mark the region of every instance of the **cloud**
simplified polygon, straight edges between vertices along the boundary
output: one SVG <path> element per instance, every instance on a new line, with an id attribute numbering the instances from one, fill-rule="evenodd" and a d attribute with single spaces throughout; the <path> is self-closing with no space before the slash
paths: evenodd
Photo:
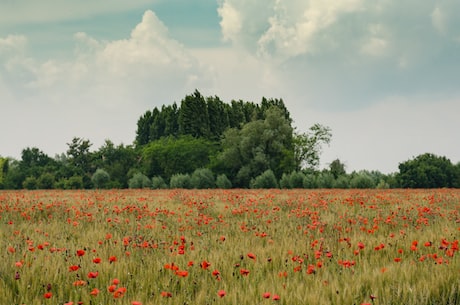
<path id="1" fill-rule="evenodd" d="M 129 36 L 123 39 L 109 41 L 96 39 L 85 33 L 81 32 L 75 34 L 75 51 L 68 58 L 40 60 L 31 55 L 27 45 L 27 38 L 22 36 L 9 36 L 0 39 L 0 105 L 12 115 L 0 122 L 1 138 L 10 143 L 17 141 L 25 142 L 29 145 L 48 143 L 61 143 L 58 150 L 55 145 L 45 151 L 51 154 L 64 151 L 62 145 L 75 136 L 96 139 L 95 144 L 102 144 L 105 137 L 117 142 L 131 143 L 134 139 L 137 119 L 148 109 L 178 101 L 197 88 L 210 87 L 212 82 L 212 73 L 203 65 L 181 44 L 169 36 L 168 29 L 157 17 L 153 11 L 146 11 L 142 19 Z M 36 129 L 21 128 L 12 138 L 2 133 L 15 124 L 15 116 L 27 121 L 28 126 L 36 125 Z M 6 153 L 17 156 L 19 153 Z M 46 139 L 53 136 L 52 141 Z"/>
<path id="2" fill-rule="evenodd" d="M 114 0 L 110 1 L 110 4 L 102 0 L 78 0 L 80 1 L 64 0 L 57 1 L 49 0 L 34 1 L 24 0 L 17 0 L 13 1 L 0 1 L 0 25 L 20 25 L 38 23 L 47 23 L 59 21 L 85 19 L 91 16 L 96 16 L 102 14 L 121 12 L 131 9 L 144 8 L 155 1 L 151 0 L 138 0 L 134 1 Z"/>

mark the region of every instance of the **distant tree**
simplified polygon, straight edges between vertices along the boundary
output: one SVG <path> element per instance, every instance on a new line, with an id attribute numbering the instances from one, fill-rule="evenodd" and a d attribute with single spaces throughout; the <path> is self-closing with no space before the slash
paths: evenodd
<path id="1" fill-rule="evenodd" d="M 0 157 L 0 189 L 6 188 L 5 187 L 5 182 L 8 170 L 9 160 L 6 158 L 4 158 Z"/>
<path id="2" fill-rule="evenodd" d="M 260 175 L 252 179 L 250 183 L 250 187 L 253 189 L 263 189 L 274 188 L 278 188 L 278 185 L 276 177 L 272 170 L 269 169 L 264 172 Z"/>
<path id="3" fill-rule="evenodd" d="M 37 183 L 37 178 L 33 176 L 28 176 L 23 182 L 23 187 L 24 189 L 33 190 L 38 188 Z"/>
<path id="4" fill-rule="evenodd" d="M 89 150 L 92 145 L 89 140 L 83 139 L 78 137 L 74 137 L 70 143 L 67 143 L 68 147 L 67 154 L 67 161 L 74 176 L 78 176 L 82 177 L 83 183 L 83 188 L 91 188 L 91 174 L 94 169 L 93 156 Z"/>
<path id="5" fill-rule="evenodd" d="M 350 185 L 351 188 L 360 189 L 366 189 L 375 188 L 376 184 L 374 179 L 373 178 L 372 174 L 367 171 L 358 171 L 360 172 L 355 172 L 351 174 Z"/>
<path id="6" fill-rule="evenodd" d="M 331 173 L 334 177 L 336 180 L 339 176 L 346 175 L 345 165 L 338 159 L 336 159 L 330 163 L 329 168 Z"/>
<path id="7" fill-rule="evenodd" d="M 136 134 L 135 142 L 137 146 L 141 146 L 146 144 L 149 142 L 150 134 L 150 129 L 154 119 L 152 112 L 153 111 L 147 111 L 144 115 L 140 117 L 137 123 L 137 127 Z"/>
<path id="8" fill-rule="evenodd" d="M 101 189 L 106 188 L 110 180 L 110 176 L 108 172 L 101 168 L 98 168 L 93 175 L 92 174 L 91 180 L 95 188 Z"/>
<path id="9" fill-rule="evenodd" d="M 429 153 L 425 153 L 405 162 L 399 164 L 399 173 L 397 176 L 401 187 L 406 188 L 430 188 L 453 187 L 456 177 L 455 169 L 450 160 L 445 157 L 441 157 Z"/>
<path id="10" fill-rule="evenodd" d="M 295 155 L 296 162 L 298 165 L 298 169 L 315 169 L 319 166 L 320 160 L 320 155 L 322 151 L 322 145 L 330 143 L 332 136 L 330 128 L 319 124 L 315 124 L 311 127 L 310 127 L 308 132 L 294 135 Z"/>
<path id="11" fill-rule="evenodd" d="M 213 172 L 209 169 L 205 168 L 198 168 L 192 173 L 191 178 L 191 187 L 197 189 L 210 189 L 215 188 L 215 181 Z"/>
<path id="12" fill-rule="evenodd" d="M 210 97 L 206 99 L 207 107 L 209 118 L 209 127 L 210 135 L 211 139 L 215 140 L 219 140 L 224 132 L 229 126 L 229 119 L 228 115 L 227 110 L 224 103 L 216 96 L 214 97 Z"/>
<path id="13" fill-rule="evenodd" d="M 139 172 L 138 172 L 133 175 L 133 176 L 128 182 L 129 188 L 134 189 L 150 188 L 152 185 L 152 183 L 150 179 L 145 175 Z"/>
<path id="14" fill-rule="evenodd" d="M 183 174 L 179 173 L 173 175 L 170 180 L 170 188 L 173 189 L 190 189 L 192 188 L 191 179 L 189 174 Z"/>
<path id="15" fill-rule="evenodd" d="M 229 180 L 225 174 L 221 174 L 217 176 L 216 181 L 216 187 L 220 189 L 230 189 L 232 188 L 232 184 L 230 180 Z"/>
<path id="16" fill-rule="evenodd" d="M 210 134 L 209 123 L 209 118 L 207 106 L 206 102 L 204 98 L 197 89 L 192 95 L 188 95 L 183 99 L 181 103 L 181 107 L 179 113 L 179 133 L 183 135 L 190 135 L 194 137 L 203 137 L 207 138 Z"/>
<path id="17" fill-rule="evenodd" d="M 37 187 L 40 189 L 53 189 L 55 186 L 55 177 L 52 173 L 46 172 L 42 174 L 41 174 L 39 178 L 37 180 Z"/>
<path id="18" fill-rule="evenodd" d="M 168 186 L 165 181 L 161 176 L 156 176 L 152 178 L 152 188 L 155 189 L 167 189 L 168 187 Z"/>

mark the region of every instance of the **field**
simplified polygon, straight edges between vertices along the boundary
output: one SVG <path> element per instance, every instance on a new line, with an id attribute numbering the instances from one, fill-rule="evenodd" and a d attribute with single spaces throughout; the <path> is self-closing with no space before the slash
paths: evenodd
<path id="1" fill-rule="evenodd" d="M 239 304 L 304 304 L 460 304 L 460 190 L 439 189 L 435 190 L 163 190 L 51 191 L 0 191 L 1 264 L 0 269 L 0 304 L 134 304 Z"/>

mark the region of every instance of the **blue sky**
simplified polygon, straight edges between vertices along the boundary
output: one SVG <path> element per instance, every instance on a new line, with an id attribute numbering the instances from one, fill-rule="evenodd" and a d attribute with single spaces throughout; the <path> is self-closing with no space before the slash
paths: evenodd
<path id="1" fill-rule="evenodd" d="M 37 147 L 52 156 L 66 151 L 68 142 L 75 136 L 89 139 L 97 150 L 107 138 L 115 143 L 131 144 L 134 139 L 137 120 L 146 110 L 180 100 L 197 89 L 206 96 L 215 94 L 228 102 L 235 98 L 259 102 L 263 96 L 283 99 L 291 112 L 298 130 L 303 131 L 316 122 L 331 127 L 333 136 L 331 145 L 323 148 L 322 167 L 338 158 L 347 165 L 347 171 L 366 169 L 388 173 L 397 171 L 399 163 L 426 152 L 448 157 L 453 163 L 460 162 L 459 130 L 460 96 L 460 3 L 454 0 L 436 1 L 294 0 L 168 0 L 111 1 L 110 6 L 103 0 L 53 1 L 14 0 L 0 2 L 0 106 L 4 117 L 0 121 L 0 155 L 19 158 L 22 148 Z"/>

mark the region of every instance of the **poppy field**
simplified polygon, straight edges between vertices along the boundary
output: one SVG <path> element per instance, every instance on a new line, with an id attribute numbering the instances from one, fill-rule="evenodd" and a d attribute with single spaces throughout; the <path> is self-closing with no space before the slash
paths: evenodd
<path id="1" fill-rule="evenodd" d="M 460 190 L 446 189 L 424 190 L 131 190 L 28 191 L 0 191 L 0 249 L 2 263 L 0 267 L 0 304 L 86 304 L 90 305 L 125 304 L 139 305 L 158 304 L 283 304 L 287 305 L 306 304 L 460 304 Z"/>

